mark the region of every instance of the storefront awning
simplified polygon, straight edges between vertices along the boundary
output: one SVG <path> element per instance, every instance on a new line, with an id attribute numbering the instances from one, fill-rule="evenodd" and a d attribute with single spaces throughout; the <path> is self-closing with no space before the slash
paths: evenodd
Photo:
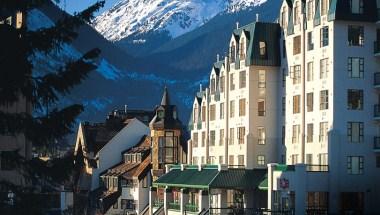
<path id="1" fill-rule="evenodd" d="M 153 186 L 158 187 L 167 187 L 165 186 L 172 187 L 185 188 L 208 189 L 209 185 L 218 173 L 218 169 L 212 168 L 205 168 L 199 171 L 197 167 L 188 167 L 182 171 L 179 169 L 173 169 L 169 172 L 158 179 L 154 183 L 153 181 Z"/>
<path id="2" fill-rule="evenodd" d="M 223 189 L 236 189 L 245 190 L 249 189 L 254 190 L 252 189 L 257 189 L 260 183 L 266 175 L 267 171 L 266 169 L 256 169 L 252 170 L 242 169 L 230 169 L 227 171 L 221 171 L 210 184 L 210 188 L 214 188 L 214 189 L 218 188 Z"/>
<path id="3" fill-rule="evenodd" d="M 264 191 L 268 190 L 268 179 L 266 175 L 264 179 L 265 180 L 262 180 L 258 187 L 260 190 L 264 190 Z"/>

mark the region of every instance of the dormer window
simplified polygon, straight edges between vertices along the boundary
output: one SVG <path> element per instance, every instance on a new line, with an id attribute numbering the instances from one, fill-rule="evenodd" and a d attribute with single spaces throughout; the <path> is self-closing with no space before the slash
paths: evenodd
<path id="1" fill-rule="evenodd" d="M 194 106 L 193 121 L 196 122 L 198 117 L 198 106 L 196 103 Z"/>
<path id="2" fill-rule="evenodd" d="M 350 1 L 350 5 L 351 13 L 354 14 L 363 14 L 364 8 L 364 1 L 362 0 L 348 0 Z"/>
<path id="3" fill-rule="evenodd" d="M 264 58 L 263 59 L 267 58 L 267 51 L 266 42 L 262 41 L 260 41 L 259 44 L 259 50 L 260 58 Z"/>
<path id="4" fill-rule="evenodd" d="M 163 119 L 165 115 L 163 110 L 158 110 L 157 113 L 157 115 L 159 119 Z"/>
<path id="5" fill-rule="evenodd" d="M 300 8 L 299 1 L 297 1 L 294 8 L 294 15 L 293 13 L 294 19 L 294 24 L 296 25 L 300 23 Z"/>
<path id="6" fill-rule="evenodd" d="M 322 16 L 327 14 L 330 0 L 322 0 L 321 3 L 321 14 Z"/>
<path id="7" fill-rule="evenodd" d="M 246 55 L 245 57 L 245 38 L 243 38 L 245 37 L 241 38 L 240 45 L 240 60 L 241 60 L 245 59 Z"/>
<path id="8" fill-rule="evenodd" d="M 285 7 L 283 7 L 281 15 L 281 26 L 284 28 L 286 28 L 287 24 L 287 18 L 288 20 L 287 13 L 287 8 Z"/>
<path id="9" fill-rule="evenodd" d="M 210 86 L 211 84 L 210 88 L 212 88 L 210 90 L 212 95 L 213 94 L 215 93 L 215 88 L 216 84 L 214 75 L 213 74 L 210 82 L 211 82 Z"/>
<path id="10" fill-rule="evenodd" d="M 235 61 L 235 55 L 236 49 L 234 41 L 233 43 L 232 41 L 230 49 L 230 53 L 231 63 L 234 63 Z"/>

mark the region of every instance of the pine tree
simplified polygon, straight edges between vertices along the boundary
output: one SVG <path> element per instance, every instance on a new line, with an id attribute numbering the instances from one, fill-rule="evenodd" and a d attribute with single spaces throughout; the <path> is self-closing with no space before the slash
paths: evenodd
<path id="1" fill-rule="evenodd" d="M 0 108 L 0 136 L 13 136 L 22 135 L 31 142 L 34 148 L 50 147 L 63 137 L 71 132 L 77 117 L 84 109 L 82 105 L 78 104 L 62 107 L 60 103 L 61 99 L 69 94 L 72 89 L 86 78 L 90 72 L 96 69 L 96 59 L 100 53 L 99 49 L 90 50 L 78 59 L 70 60 L 62 59 L 64 65 L 53 71 L 46 72 L 38 71 L 32 60 L 39 54 L 48 57 L 51 53 L 61 51 L 65 44 L 69 44 L 78 36 L 76 30 L 82 25 L 91 21 L 95 12 L 104 5 L 104 1 L 99 1 L 85 10 L 72 16 L 66 15 L 56 22 L 54 26 L 31 31 L 24 24 L 23 28 L 17 29 L 5 24 L 0 24 L 0 107 L 11 107 L 19 102 L 24 101 L 32 107 L 32 111 L 14 112 Z M 55 159 L 48 163 L 35 159 L 29 160 L 19 154 L 17 150 L 12 153 L 7 153 L 7 160 L 12 161 L 12 165 L 25 179 L 25 183 L 18 185 L 8 181 L 1 181 L 1 193 L 6 195 L 0 195 L 0 214 L 4 215 L 9 214 L 19 215 L 28 214 L 45 214 L 46 199 L 42 198 L 41 192 L 54 186 L 59 182 L 65 181 L 73 167 L 73 157 L 69 156 L 61 159 Z M 5 11 L 13 12 L 20 11 L 25 15 L 32 10 L 46 4 L 51 4 L 51 0 L 0 0 L 0 14 Z M 0 144 L 8 144 L 1 141 Z"/>

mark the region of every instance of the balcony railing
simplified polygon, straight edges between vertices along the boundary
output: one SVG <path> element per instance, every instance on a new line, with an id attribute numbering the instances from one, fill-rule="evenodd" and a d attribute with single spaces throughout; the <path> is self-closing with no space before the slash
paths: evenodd
<path id="1" fill-rule="evenodd" d="M 178 210 L 180 210 L 180 204 L 177 202 L 170 202 L 168 206 L 169 209 Z"/>
<path id="2" fill-rule="evenodd" d="M 164 205 L 164 200 L 162 199 L 158 199 L 154 201 L 153 206 L 156 207 L 160 207 Z"/>
<path id="3" fill-rule="evenodd" d="M 376 137 L 374 137 L 374 149 L 376 150 L 380 150 L 380 137 L 378 136 Z"/>
<path id="4" fill-rule="evenodd" d="M 328 172 L 329 170 L 329 166 L 327 165 L 306 165 L 306 170 L 309 172 Z"/>
<path id="5" fill-rule="evenodd" d="M 380 54 L 380 41 L 375 41 L 374 44 L 374 53 L 375 55 Z"/>
<path id="6" fill-rule="evenodd" d="M 191 212 L 198 212 L 199 210 L 198 209 L 198 205 L 192 204 L 186 204 L 185 206 L 185 210 Z"/>
<path id="7" fill-rule="evenodd" d="M 374 117 L 376 118 L 380 117 L 380 105 L 379 104 L 375 104 L 377 105 L 374 105 Z"/>
<path id="8" fill-rule="evenodd" d="M 380 72 L 378 72 L 374 74 L 374 84 L 375 86 L 380 85 Z"/>

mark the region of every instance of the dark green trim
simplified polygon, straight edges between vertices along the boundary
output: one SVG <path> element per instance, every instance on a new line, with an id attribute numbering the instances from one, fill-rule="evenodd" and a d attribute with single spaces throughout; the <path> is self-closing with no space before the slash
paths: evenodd
<path id="1" fill-rule="evenodd" d="M 295 166 L 293 165 L 277 164 L 279 165 L 276 165 L 274 171 L 279 171 L 283 172 L 290 171 L 295 171 Z"/>

